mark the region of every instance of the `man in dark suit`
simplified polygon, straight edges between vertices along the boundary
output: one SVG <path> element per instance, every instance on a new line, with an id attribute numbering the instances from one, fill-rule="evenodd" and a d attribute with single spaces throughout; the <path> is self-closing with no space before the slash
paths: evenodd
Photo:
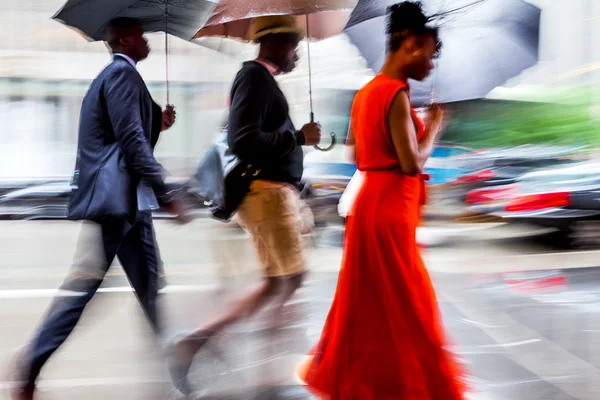
<path id="1" fill-rule="evenodd" d="M 146 315 L 155 333 L 161 332 L 156 307 L 160 259 L 153 228 L 151 211 L 161 205 L 181 219 L 185 219 L 182 207 L 164 182 L 164 171 L 153 155 L 153 148 L 161 131 L 169 128 L 175 121 L 175 113 L 172 107 L 163 112 L 153 101 L 143 80 L 136 69 L 136 63 L 147 58 L 150 50 L 138 21 L 121 17 L 112 21 L 107 27 L 106 42 L 114 56 L 113 62 L 102 71 L 92 84 L 83 101 L 80 119 L 78 151 L 74 181 L 75 188 L 70 200 L 69 217 L 75 220 L 84 220 L 73 267 L 60 289 L 69 293 L 56 296 L 33 339 L 20 360 L 21 385 L 13 391 L 13 399 L 24 400 L 33 399 L 36 380 L 44 364 L 67 338 L 79 320 L 85 307 L 95 294 L 114 258 L 118 257 Z"/>

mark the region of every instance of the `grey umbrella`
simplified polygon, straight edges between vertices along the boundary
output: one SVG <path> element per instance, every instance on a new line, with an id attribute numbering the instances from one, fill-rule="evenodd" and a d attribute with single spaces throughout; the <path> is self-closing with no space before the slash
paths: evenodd
<path id="1" fill-rule="evenodd" d="M 111 20 L 117 17 L 128 17 L 140 20 L 145 32 L 165 32 L 167 65 L 167 98 L 168 96 L 168 33 L 187 41 L 192 39 L 198 30 L 203 27 L 219 0 L 69 0 L 53 18 L 58 21 L 77 30 L 89 40 L 94 41 L 103 40 L 105 35 L 105 26 Z"/>
<path id="2" fill-rule="evenodd" d="M 441 56 L 436 62 L 436 68 L 430 77 L 422 82 L 411 82 L 411 100 L 416 105 L 421 105 L 433 99 L 442 103 L 481 98 L 494 89 L 538 62 L 539 27 L 541 13 L 540 9 L 522 0 L 422 0 L 426 13 L 433 16 L 430 24 L 440 27 L 440 35 L 443 45 Z M 386 54 L 386 42 L 385 27 L 387 7 L 399 0 L 359 0 L 344 31 L 359 49 L 371 68 L 377 72 L 383 65 Z"/>

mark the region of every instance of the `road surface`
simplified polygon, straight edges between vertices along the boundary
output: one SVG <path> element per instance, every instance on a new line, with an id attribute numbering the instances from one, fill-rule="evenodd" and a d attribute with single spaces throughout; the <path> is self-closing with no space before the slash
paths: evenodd
<path id="1" fill-rule="evenodd" d="M 460 226 L 429 232 L 422 237 L 435 243 L 423 252 L 439 293 L 440 305 L 454 344 L 453 349 L 464 363 L 472 389 L 471 398 L 482 400 L 563 400 L 600 398 L 600 289 L 600 269 L 595 268 L 598 252 L 563 252 L 530 237 L 531 231 L 498 225 Z M 265 330 L 265 313 L 232 328 L 199 355 L 192 375 L 199 399 L 305 399 L 310 398 L 293 374 L 294 367 L 317 339 L 330 303 L 341 258 L 341 231 L 333 227 L 308 240 L 312 273 L 306 286 L 287 308 L 280 331 Z M 179 399 L 171 389 L 161 355 L 119 267 L 115 266 L 72 337 L 44 370 L 40 387 L 41 399 Z M 258 266 L 249 242 L 241 230 L 207 220 L 198 220 L 184 227 L 168 221 L 157 222 L 157 233 L 169 280 L 163 295 L 163 313 L 170 335 L 195 327 L 210 316 L 235 288 L 245 288 L 257 279 Z M 0 364 L 0 398 L 13 384 L 9 365 L 15 350 L 26 342 L 68 269 L 78 232 L 78 224 L 67 222 L 0 222 Z"/>

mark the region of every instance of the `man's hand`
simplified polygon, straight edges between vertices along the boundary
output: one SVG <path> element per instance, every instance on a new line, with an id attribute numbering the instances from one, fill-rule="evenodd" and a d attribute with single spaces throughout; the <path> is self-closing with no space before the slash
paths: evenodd
<path id="1" fill-rule="evenodd" d="M 164 131 L 172 127 L 176 120 L 176 112 L 173 105 L 167 105 L 166 109 L 163 111 L 162 116 L 162 127 L 161 131 Z"/>
<path id="2" fill-rule="evenodd" d="M 303 126 L 301 130 L 303 132 L 305 139 L 305 146 L 313 146 L 319 144 L 321 140 L 321 125 L 315 122 L 311 122 Z"/>
<path id="3" fill-rule="evenodd" d="M 165 209 L 171 214 L 175 216 L 178 221 L 183 224 L 189 223 L 191 220 L 190 216 L 187 213 L 187 211 L 183 204 L 180 200 L 173 200 L 165 205 Z"/>

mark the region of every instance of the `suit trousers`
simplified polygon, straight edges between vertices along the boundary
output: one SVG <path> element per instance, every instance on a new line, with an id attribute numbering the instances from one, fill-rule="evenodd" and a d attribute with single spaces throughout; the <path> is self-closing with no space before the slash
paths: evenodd
<path id="1" fill-rule="evenodd" d="M 33 385 L 43 366 L 54 352 L 63 344 L 77 324 L 86 306 L 96 293 L 115 257 L 119 259 L 131 285 L 154 331 L 157 335 L 161 332 L 157 310 L 158 284 L 160 259 L 150 212 L 140 212 L 133 223 L 125 221 L 99 224 L 87 221 L 83 223 L 77 246 L 74 262 L 68 275 L 61 286 L 58 294 L 54 299 L 31 342 L 25 358 L 24 380 Z"/>

